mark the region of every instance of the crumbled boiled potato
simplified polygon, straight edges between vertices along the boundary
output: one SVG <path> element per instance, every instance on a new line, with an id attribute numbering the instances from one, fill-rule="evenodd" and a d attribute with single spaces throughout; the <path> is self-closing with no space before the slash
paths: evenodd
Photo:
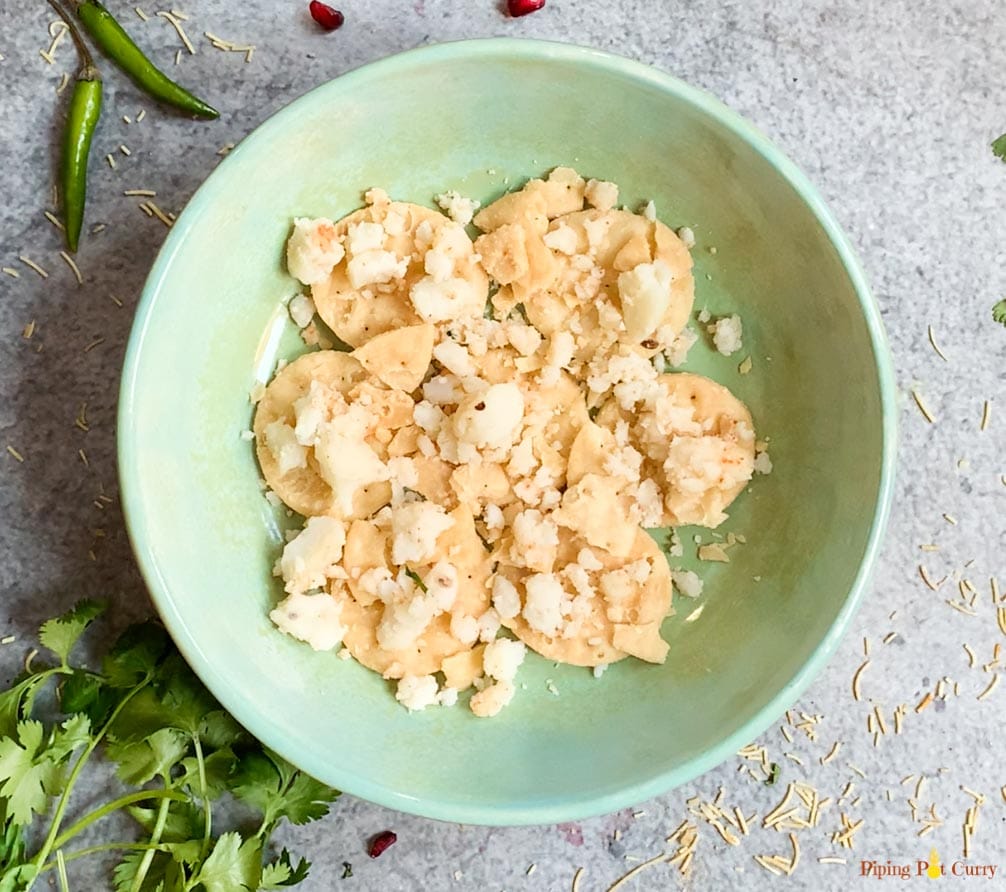
<path id="1" fill-rule="evenodd" d="M 466 690 L 475 716 L 496 716 L 516 696 L 515 678 L 528 648 L 552 660 L 600 670 L 628 656 L 660 664 L 669 652 L 659 628 L 672 611 L 673 585 L 690 598 L 702 591 L 696 574 L 674 571 L 645 527 L 694 523 L 716 527 L 755 469 L 755 437 L 749 412 L 726 388 L 696 374 L 659 374 L 664 362 L 680 364 L 697 337 L 686 327 L 693 305 L 692 261 L 684 242 L 652 214 L 616 210 L 618 187 L 560 167 L 485 206 L 449 192 L 437 198 L 450 217 L 371 189 L 365 207 L 337 221 L 297 219 L 287 249 L 289 271 L 309 286 L 318 314 L 353 351 L 310 352 L 279 371 L 258 403 L 253 430 L 263 477 L 277 498 L 308 518 L 275 565 L 289 597 L 270 614 L 280 629 L 318 649 L 342 648 L 364 666 L 398 682 L 396 698 L 411 711 L 451 704 Z M 470 221 L 482 232 L 473 243 L 461 224 Z"/>

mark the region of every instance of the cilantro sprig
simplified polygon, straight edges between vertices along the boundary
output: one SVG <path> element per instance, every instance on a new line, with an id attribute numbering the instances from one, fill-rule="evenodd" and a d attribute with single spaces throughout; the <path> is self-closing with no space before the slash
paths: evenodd
<path id="1" fill-rule="evenodd" d="M 991 145 L 992 150 L 995 156 L 1006 162 L 1006 132 L 993 141 Z"/>
<path id="2" fill-rule="evenodd" d="M 0 697 L 0 892 L 26 892 L 47 872 L 54 872 L 62 890 L 68 890 L 66 865 L 95 853 L 114 851 L 123 854 L 110 879 L 115 892 L 241 892 L 288 889 L 306 878 L 310 863 L 287 852 L 270 853 L 270 835 L 284 819 L 298 825 L 322 818 L 339 793 L 303 773 L 257 742 L 217 703 L 184 662 L 161 626 L 151 621 L 128 628 L 104 656 L 99 672 L 74 663 L 71 656 L 82 635 L 104 610 L 103 604 L 84 600 L 67 613 L 43 624 L 38 639 L 52 658 L 27 660 L 24 671 Z M 114 763 L 120 780 L 133 789 L 78 817 L 72 813 L 72 793 L 87 767 L 99 752 Z M 75 844 L 80 833 L 118 810 L 134 817 L 138 838 L 81 848 Z M 221 798 L 234 797 L 257 817 L 251 825 L 221 826 Z"/>

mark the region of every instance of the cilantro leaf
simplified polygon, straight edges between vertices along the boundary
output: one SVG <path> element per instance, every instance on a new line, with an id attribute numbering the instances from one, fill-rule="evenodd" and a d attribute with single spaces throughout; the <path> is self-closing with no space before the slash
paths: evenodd
<path id="1" fill-rule="evenodd" d="M 78 714 L 69 718 L 59 726 L 58 730 L 53 731 L 48 747 L 48 757 L 55 762 L 61 761 L 77 750 L 87 745 L 91 740 L 91 722 L 87 716 Z"/>
<path id="2" fill-rule="evenodd" d="M 991 145 L 993 153 L 999 158 L 1005 162 L 1006 162 L 1006 133 L 1005 133 L 995 139 Z"/>
<path id="3" fill-rule="evenodd" d="M 992 309 L 992 316 L 994 321 L 1003 325 L 1006 326 L 1006 298 L 997 302 Z"/>
<path id="4" fill-rule="evenodd" d="M 166 890 L 180 890 L 186 888 L 184 875 L 179 861 L 166 852 L 156 852 L 147 870 L 138 892 L 166 892 Z M 125 856 L 113 871 L 113 886 L 116 892 L 134 892 L 134 884 L 138 870 L 145 857 L 145 852 L 139 851 Z"/>
<path id="5" fill-rule="evenodd" d="M 199 736 L 206 745 L 216 748 L 227 747 L 251 739 L 242 726 L 225 711 L 220 708 L 205 714 L 199 726 Z"/>
<path id="6" fill-rule="evenodd" d="M 26 718 L 38 689 L 47 679 L 47 675 L 31 675 L 24 678 L 7 691 L 0 695 L 0 736 L 10 737 L 15 735 L 19 723 L 22 719 Z"/>
<path id="7" fill-rule="evenodd" d="M 172 717 L 167 711 L 155 692 L 149 686 L 133 695 L 129 701 L 123 706 L 109 730 L 108 734 L 109 740 L 124 743 L 131 743 L 141 741 L 165 727 L 173 727 Z"/>
<path id="8" fill-rule="evenodd" d="M 320 818 L 328 813 L 330 803 L 339 796 L 339 792 L 303 773 L 268 749 L 265 754 L 254 752 L 246 754 L 239 763 L 232 787 L 233 794 L 262 813 L 264 827 L 271 827 L 284 817 L 293 824 L 303 824 Z"/>
<path id="9" fill-rule="evenodd" d="M 26 864 L 7 870 L 0 878 L 0 892 L 22 892 L 30 887 L 38 872 L 34 865 Z"/>
<path id="10" fill-rule="evenodd" d="M 178 730 L 171 728 L 162 728 L 140 741 L 128 743 L 110 742 L 106 749 L 107 756 L 119 764 L 117 771 L 119 778 L 129 784 L 140 786 L 159 776 L 166 776 L 170 771 L 188 752 L 189 740 Z"/>
<path id="11" fill-rule="evenodd" d="M 70 653 L 79 639 L 93 621 L 107 609 L 104 604 L 90 600 L 82 600 L 66 613 L 44 623 L 39 632 L 39 640 L 42 645 L 55 653 L 60 659 L 63 666 L 67 665 Z"/>
<path id="12" fill-rule="evenodd" d="M 229 748 L 222 748 L 209 754 L 203 761 L 203 769 L 206 781 L 208 794 L 211 799 L 216 799 L 224 793 L 229 792 L 232 779 L 237 763 L 237 758 Z M 197 758 L 191 756 L 182 760 L 180 764 L 183 770 L 176 782 L 194 791 L 199 789 L 199 771 Z"/>
<path id="13" fill-rule="evenodd" d="M 33 815 L 42 813 L 47 808 L 49 796 L 58 789 L 59 773 L 58 766 L 46 756 L 43 744 L 44 728 L 39 721 L 23 721 L 17 726 L 17 740 L 9 737 L 0 739 L 0 794 L 8 800 L 7 809 L 10 820 L 16 825 L 25 825 L 31 822 Z"/>
<path id="14" fill-rule="evenodd" d="M 293 824 L 305 824 L 324 817 L 329 812 L 329 804 L 337 798 L 340 793 L 303 773 L 298 771 L 284 794 L 283 810 L 284 816 Z"/>
<path id="15" fill-rule="evenodd" d="M 66 714 L 79 713 L 87 713 L 94 721 L 95 717 L 91 711 L 99 699 L 102 691 L 102 685 L 99 679 L 87 671 L 77 669 L 64 679 L 59 689 L 59 701 L 61 710 Z"/>
<path id="16" fill-rule="evenodd" d="M 278 890 L 285 889 L 300 883 L 309 875 L 310 863 L 305 859 L 301 858 L 297 864 L 293 865 L 289 851 L 284 847 L 278 859 L 264 866 L 260 883 L 260 890 Z"/>
<path id="17" fill-rule="evenodd" d="M 195 879 L 197 883 L 201 883 L 207 892 L 253 892 L 258 889 L 262 870 L 260 840 L 256 837 L 244 841 L 238 832 L 228 832 L 219 837 L 210 855 L 201 865 Z"/>
<path id="18" fill-rule="evenodd" d="M 202 684 L 179 654 L 173 653 L 166 658 L 160 670 L 162 681 L 158 686 L 158 692 L 163 703 L 169 712 L 171 725 L 193 734 L 198 733 L 207 714 L 219 710 L 219 705 Z"/>
<path id="19" fill-rule="evenodd" d="M 5 872 L 11 867 L 23 862 L 25 858 L 25 842 L 23 830 L 20 826 L 6 820 L 6 815 L 2 820 L 3 831 L 0 835 L 0 872 Z"/>
<path id="20" fill-rule="evenodd" d="M 172 802 L 161 835 L 162 843 L 182 843 L 202 837 L 204 820 L 202 810 L 193 803 Z M 158 809 L 135 806 L 128 809 L 129 813 L 147 834 L 152 834 L 157 823 L 158 817 Z"/>
<path id="21" fill-rule="evenodd" d="M 146 622 L 127 628 L 110 650 L 104 661 L 104 671 L 109 685 L 113 687 L 128 688 L 133 687 L 145 680 L 153 677 L 158 667 L 171 645 L 166 632 L 161 626 L 153 622 Z"/>

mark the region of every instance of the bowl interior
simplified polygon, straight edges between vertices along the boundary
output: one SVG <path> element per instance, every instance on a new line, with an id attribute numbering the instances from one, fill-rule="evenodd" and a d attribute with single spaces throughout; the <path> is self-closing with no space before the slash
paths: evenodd
<path id="1" fill-rule="evenodd" d="M 355 71 L 304 96 L 258 129 L 210 177 L 176 224 L 148 281 L 129 349 L 120 412 L 120 454 L 124 501 L 134 545 L 154 599 L 179 647 L 216 695 L 252 732 L 303 768 L 344 790 L 396 808 L 443 819 L 499 824 L 559 821 L 604 812 L 648 798 L 715 765 L 785 709 L 828 656 L 858 597 L 883 523 L 891 456 L 890 380 L 879 321 L 845 241 L 802 176 L 744 122 L 710 98 L 646 67 L 575 47 L 516 41 L 479 41 L 422 49 Z M 496 720 L 478 721 L 462 706 L 410 715 L 393 701 L 388 683 L 356 664 L 314 652 L 274 631 L 265 614 L 281 592 L 270 571 L 290 518 L 264 501 L 251 445 L 239 436 L 251 425 L 251 384 L 304 349 L 281 304 L 295 288 L 280 260 L 293 215 L 338 217 L 360 205 L 362 190 L 379 184 L 396 198 L 429 204 L 434 194 L 451 187 L 484 202 L 560 163 L 620 184 L 625 204 L 654 199 L 661 220 L 696 231 L 696 308 L 743 316 L 745 349 L 729 359 L 714 353 L 703 334 L 686 367 L 723 381 L 749 404 L 776 468 L 741 495 L 722 530 L 745 535 L 728 564 L 702 564 L 704 610 L 696 622 L 683 621 L 697 604 L 681 597 L 664 630 L 672 649 L 664 667 L 625 660 L 596 681 L 589 672 L 530 657 L 520 673 L 518 697 Z M 683 566 L 696 567 L 694 536 L 710 532 L 685 528 Z M 753 370 L 742 377 L 737 365 L 750 354 Z"/>

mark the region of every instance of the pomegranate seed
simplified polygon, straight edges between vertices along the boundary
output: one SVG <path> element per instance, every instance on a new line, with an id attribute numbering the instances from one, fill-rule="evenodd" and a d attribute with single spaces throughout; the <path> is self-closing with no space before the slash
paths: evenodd
<path id="1" fill-rule="evenodd" d="M 536 11 L 544 7 L 546 0 L 507 0 L 508 12 L 511 17 L 519 17 L 527 15 Z"/>
<path id="2" fill-rule="evenodd" d="M 370 842 L 368 849 L 368 853 L 371 858 L 377 858 L 392 845 L 397 841 L 397 835 L 391 831 L 383 831 L 375 836 Z"/>
<path id="3" fill-rule="evenodd" d="M 315 22 L 323 29 L 327 31 L 334 31 L 340 28 L 344 22 L 344 15 L 338 10 L 318 0 L 311 0 L 309 7 L 310 13 Z"/>

